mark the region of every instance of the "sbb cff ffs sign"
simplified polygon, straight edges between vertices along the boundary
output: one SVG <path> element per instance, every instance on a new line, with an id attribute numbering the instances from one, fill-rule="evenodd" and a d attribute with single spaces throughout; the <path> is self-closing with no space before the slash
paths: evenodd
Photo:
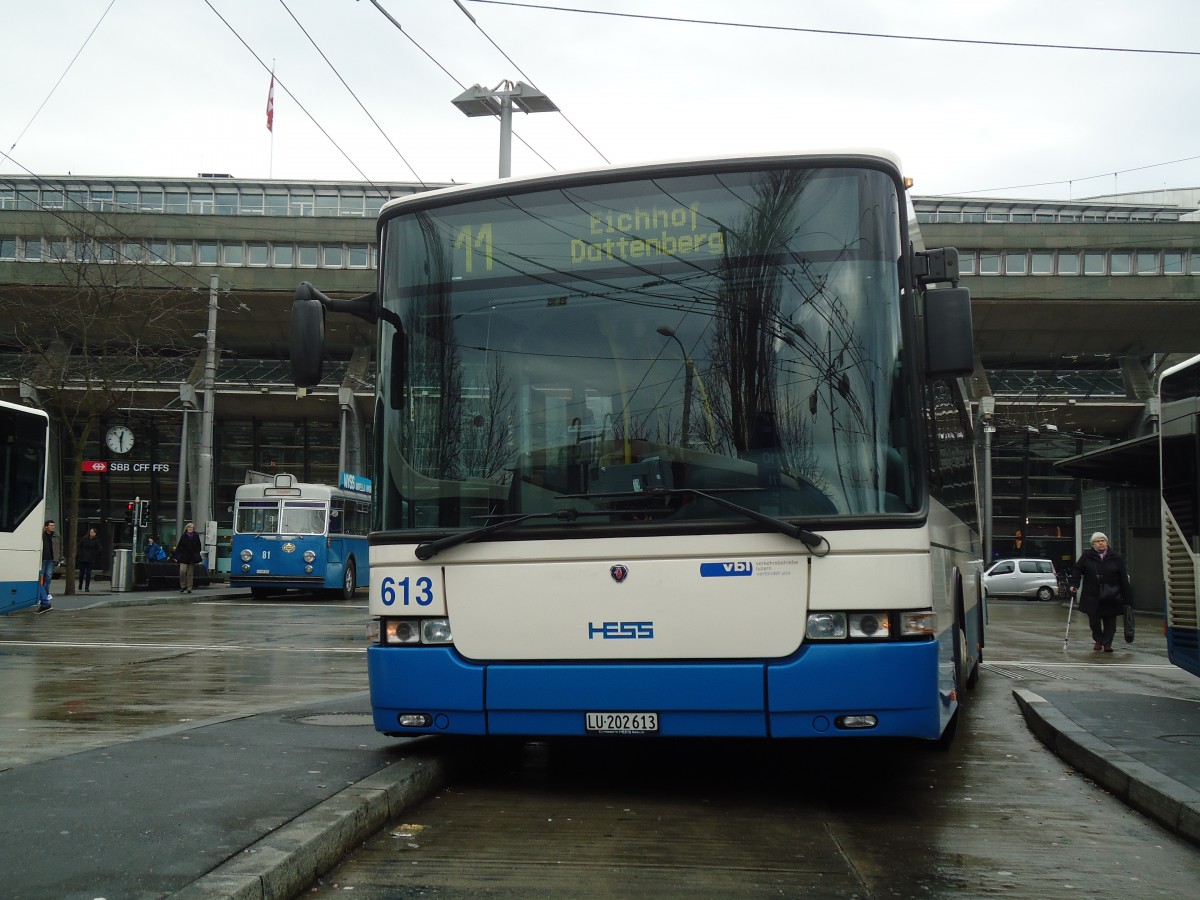
<path id="1" fill-rule="evenodd" d="M 114 473 L 118 474 L 171 473 L 171 464 L 167 463 L 84 461 L 81 468 L 84 473 L 95 474 Z"/>

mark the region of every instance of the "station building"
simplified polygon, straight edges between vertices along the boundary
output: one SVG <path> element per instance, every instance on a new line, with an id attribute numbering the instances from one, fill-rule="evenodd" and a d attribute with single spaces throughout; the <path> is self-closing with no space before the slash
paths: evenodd
<path id="1" fill-rule="evenodd" d="M 375 217 L 385 201 L 432 185 L 280 181 L 203 174 L 194 179 L 0 176 L 0 397 L 39 405 L 75 403 L 75 427 L 59 438 L 50 506 L 63 534 L 96 526 L 108 548 L 131 544 L 126 505 L 135 497 L 150 500 L 151 531 L 170 545 L 182 523 L 202 518 L 194 508 L 201 450 L 211 449 L 217 569 L 227 571 L 233 492 L 249 472 L 290 472 L 307 481 L 333 482 L 344 472 L 370 477 L 373 336 L 367 324 L 343 315 L 327 319 L 328 360 L 322 385 L 300 397 L 288 378 L 288 315 L 297 283 L 309 280 L 330 297 L 358 296 L 375 288 Z M 1156 429 L 1155 378 L 1167 365 L 1200 351 L 1200 189 L 1058 201 L 930 196 L 912 198 L 926 245 L 959 248 L 963 285 L 971 290 L 977 351 L 972 391 L 989 438 L 994 554 L 1074 559 L 1081 535 L 1105 529 L 1136 565 L 1149 569 L 1157 538 L 1157 497 L 1134 471 L 1145 456 L 1121 456 L 1120 447 L 1145 447 Z M 68 521 L 72 480 L 81 483 L 78 522 Z M 209 392 L 213 398 L 211 438 L 202 412 Z"/>

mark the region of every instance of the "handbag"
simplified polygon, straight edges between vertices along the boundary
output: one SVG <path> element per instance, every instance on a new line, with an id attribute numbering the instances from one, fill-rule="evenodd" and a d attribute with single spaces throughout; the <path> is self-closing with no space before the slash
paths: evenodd
<path id="1" fill-rule="evenodd" d="M 1126 643 L 1133 643 L 1135 636 L 1135 622 L 1134 609 L 1130 604 L 1124 607 L 1124 639 Z"/>
<path id="2" fill-rule="evenodd" d="M 1116 584 L 1101 583 L 1100 588 L 1099 599 L 1101 603 L 1116 601 L 1120 602 L 1122 596 L 1120 586 Z"/>

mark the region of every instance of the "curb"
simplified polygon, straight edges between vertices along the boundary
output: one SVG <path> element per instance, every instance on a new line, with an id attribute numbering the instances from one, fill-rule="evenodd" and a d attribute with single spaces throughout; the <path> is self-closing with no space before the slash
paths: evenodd
<path id="1" fill-rule="evenodd" d="M 170 897 L 180 900 L 262 900 L 297 896 L 340 862 L 348 854 L 408 808 L 430 796 L 447 783 L 454 767 L 450 758 L 432 753 L 405 758 L 347 788 L 258 841 Z"/>
<path id="2" fill-rule="evenodd" d="M 1151 818 L 1169 830 L 1200 847 L 1200 793 L 1142 763 L 1092 734 L 1069 718 L 1038 694 L 1027 690 L 1014 689 L 1013 694 L 1030 730 L 1049 749 L 1071 766 L 1084 773 L 1127 805 Z"/>

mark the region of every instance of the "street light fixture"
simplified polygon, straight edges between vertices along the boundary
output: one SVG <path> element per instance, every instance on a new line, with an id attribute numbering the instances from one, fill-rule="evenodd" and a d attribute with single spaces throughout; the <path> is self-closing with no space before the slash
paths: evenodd
<path id="1" fill-rule="evenodd" d="M 526 113 L 555 112 L 559 109 L 548 96 L 525 82 L 504 80 L 495 88 L 487 89 L 477 83 L 450 102 L 457 107 L 468 117 L 500 116 L 501 123 L 499 169 L 499 177 L 506 178 L 511 174 L 512 111 L 514 106 Z"/>

